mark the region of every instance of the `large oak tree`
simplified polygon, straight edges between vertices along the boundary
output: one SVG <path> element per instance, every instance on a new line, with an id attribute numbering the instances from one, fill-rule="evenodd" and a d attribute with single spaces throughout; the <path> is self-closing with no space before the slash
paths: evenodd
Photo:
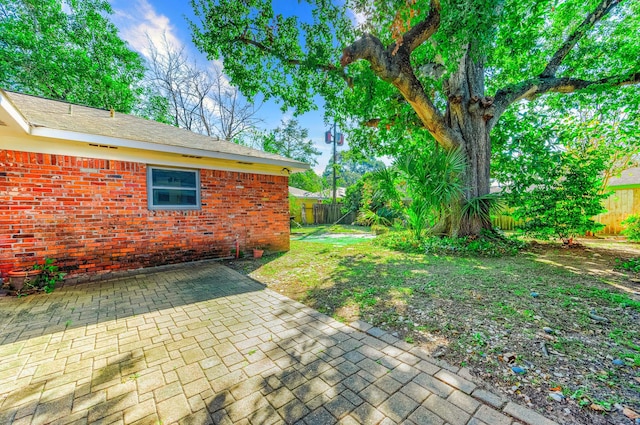
<path id="1" fill-rule="evenodd" d="M 394 154 L 419 148 L 431 140 L 448 150 L 460 149 L 467 158 L 462 204 L 487 196 L 490 184 L 491 132 L 504 112 L 518 102 L 555 93 L 569 94 L 580 91 L 603 93 L 619 90 L 637 91 L 640 80 L 640 2 L 619 0 L 348 0 L 337 5 L 328 0 L 307 1 L 312 18 L 304 19 L 275 13 L 270 0 L 191 0 L 200 22 L 192 24 L 195 43 L 212 58 L 223 58 L 226 74 L 249 96 L 260 92 L 267 97 L 282 100 L 283 107 L 305 112 L 315 106 L 314 95 L 324 96 L 329 115 L 352 125 L 350 145 L 380 153 Z M 447 232 L 459 235 L 475 234 L 491 226 L 484 213 L 449 221 Z"/>

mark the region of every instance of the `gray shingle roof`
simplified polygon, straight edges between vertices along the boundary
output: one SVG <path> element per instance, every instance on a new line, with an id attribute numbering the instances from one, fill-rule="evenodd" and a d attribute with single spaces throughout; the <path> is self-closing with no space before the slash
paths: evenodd
<path id="1" fill-rule="evenodd" d="M 43 127 L 53 129 L 129 140 L 133 141 L 150 143 L 158 146 L 158 150 L 162 150 L 162 146 L 197 149 L 209 154 L 213 157 L 219 154 L 246 156 L 249 162 L 252 158 L 266 160 L 275 164 L 286 165 L 301 169 L 308 169 L 309 165 L 288 158 L 254 149 L 227 141 L 198 134 L 190 131 L 138 117 L 116 112 L 112 118 L 110 111 L 77 105 L 14 92 L 5 91 L 6 95 L 33 128 Z"/>
<path id="2" fill-rule="evenodd" d="M 333 193 L 333 189 L 326 189 L 320 192 L 310 192 L 290 186 L 289 187 L 289 194 L 293 196 L 298 198 L 321 199 L 332 199 Z M 346 188 L 342 187 L 336 187 L 336 198 L 344 198 L 346 193 Z"/>
<path id="3" fill-rule="evenodd" d="M 610 179 L 608 186 L 638 185 L 640 185 L 640 167 L 633 167 L 635 168 L 630 168 L 626 170 L 621 173 L 620 177 L 614 177 Z"/>

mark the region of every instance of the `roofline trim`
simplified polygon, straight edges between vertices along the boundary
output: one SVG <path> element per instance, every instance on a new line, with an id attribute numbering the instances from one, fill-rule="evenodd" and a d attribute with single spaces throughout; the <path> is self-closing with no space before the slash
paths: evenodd
<path id="1" fill-rule="evenodd" d="M 29 133 L 30 125 L 28 121 L 22 114 L 19 110 L 13 103 L 4 90 L 0 89 L 0 105 L 23 130 L 27 133 Z"/>
<path id="2" fill-rule="evenodd" d="M 606 187 L 615 190 L 635 189 L 640 188 L 640 182 L 636 183 L 616 184 L 610 184 Z"/>
<path id="3" fill-rule="evenodd" d="M 31 127 L 28 133 L 34 136 L 67 140 L 108 145 L 119 147 L 145 150 L 177 154 L 197 156 L 234 161 L 249 162 L 270 165 L 281 166 L 285 168 L 290 168 L 292 172 L 310 169 L 310 165 L 296 161 L 284 161 L 238 154 L 234 154 L 210 151 L 199 149 L 175 146 L 155 144 L 153 143 L 113 137 L 63 130 L 55 129 L 47 127 Z"/>

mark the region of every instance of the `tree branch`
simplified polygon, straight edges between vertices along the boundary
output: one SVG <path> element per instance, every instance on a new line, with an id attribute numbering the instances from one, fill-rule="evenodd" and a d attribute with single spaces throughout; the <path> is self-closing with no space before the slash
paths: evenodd
<path id="1" fill-rule="evenodd" d="M 264 52 L 279 58 L 284 63 L 294 66 L 303 66 L 303 60 L 288 58 L 283 56 L 272 48 L 268 47 L 264 44 L 242 35 L 236 38 L 234 41 L 253 46 Z M 325 72 L 334 72 L 340 75 L 351 88 L 352 85 L 352 81 L 344 71 L 344 69 L 331 64 L 315 64 L 314 67 Z"/>
<path id="2" fill-rule="evenodd" d="M 370 34 L 365 34 L 363 37 L 357 40 L 352 44 L 344 49 L 340 62 L 343 68 L 354 62 L 363 59 L 369 62 L 375 74 L 387 82 L 391 82 L 398 77 L 400 70 L 396 62 L 390 56 L 380 40 L 376 37 Z"/>
<path id="3" fill-rule="evenodd" d="M 372 70 L 379 78 L 394 85 L 411 106 L 424 126 L 442 146 L 449 149 L 461 144 L 461 137 L 459 133 L 447 126 L 443 116 L 426 93 L 422 85 L 416 76 L 411 65 L 410 56 L 412 51 L 421 43 L 425 42 L 438 28 L 440 20 L 439 0 L 432 0 L 430 12 L 426 19 L 407 32 L 403 37 L 404 43 L 400 44 L 394 43 L 385 48 L 381 41 L 376 37 L 370 34 L 366 34 L 344 49 L 339 63 L 344 67 L 359 60 L 365 60 L 369 62 Z"/>
<path id="4" fill-rule="evenodd" d="M 562 62 L 577 43 L 594 25 L 614 7 L 618 5 L 621 0 L 602 0 L 592 13 L 590 13 L 576 29 L 565 41 L 562 46 L 558 49 L 541 74 L 540 77 L 550 77 L 554 76 Z"/>
<path id="5" fill-rule="evenodd" d="M 431 37 L 437 30 L 440 24 L 440 11 L 441 9 L 440 0 L 431 0 L 429 13 L 426 19 L 423 20 L 413 27 L 402 36 L 401 43 L 408 49 L 409 53 L 413 52 L 415 49 Z"/>
<path id="6" fill-rule="evenodd" d="M 516 84 L 507 86 L 497 91 L 495 98 L 495 111 L 494 118 L 491 122 L 491 126 L 495 125 L 501 115 L 510 104 L 524 98 L 532 99 L 540 95 L 551 92 L 570 93 L 595 85 L 608 85 L 619 86 L 640 83 L 640 73 L 636 70 L 632 70 L 628 74 L 605 77 L 598 80 L 584 80 L 579 78 L 563 77 L 559 78 L 555 76 L 558 69 L 571 50 L 586 34 L 593 26 L 623 0 L 602 0 L 565 41 L 555 53 L 542 72 L 538 77 Z"/>
<path id="7" fill-rule="evenodd" d="M 586 88 L 592 86 L 601 85 L 622 86 L 636 84 L 640 83 L 640 71 L 636 70 L 629 73 L 623 76 L 618 75 L 607 77 L 597 80 L 586 80 L 575 78 L 566 77 L 562 78 L 548 77 L 538 77 L 516 85 L 509 86 L 498 91 L 495 97 L 495 117 L 494 124 L 500 116 L 510 104 L 523 98 L 532 99 L 540 95 L 551 92 L 566 93 L 572 93 Z"/>

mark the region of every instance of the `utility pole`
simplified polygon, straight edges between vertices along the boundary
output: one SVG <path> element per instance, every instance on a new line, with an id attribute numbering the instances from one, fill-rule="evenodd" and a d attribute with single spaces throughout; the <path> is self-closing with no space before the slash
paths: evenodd
<path id="1" fill-rule="evenodd" d="M 335 204 L 336 202 L 336 192 L 337 188 L 336 183 L 336 177 L 337 159 L 336 136 L 336 124 L 334 120 L 333 133 L 333 164 L 332 168 L 333 174 L 333 194 L 332 203 Z"/>
<path id="2" fill-rule="evenodd" d="M 333 134 L 330 130 L 325 133 L 325 141 L 327 144 L 332 143 L 333 145 L 333 164 L 332 169 L 333 173 L 333 185 L 332 183 L 333 192 L 332 203 L 335 204 L 337 196 L 336 174 L 337 164 L 337 145 L 342 146 L 344 143 L 344 137 L 342 133 L 337 133 L 337 126 L 334 120 L 333 129 Z"/>

